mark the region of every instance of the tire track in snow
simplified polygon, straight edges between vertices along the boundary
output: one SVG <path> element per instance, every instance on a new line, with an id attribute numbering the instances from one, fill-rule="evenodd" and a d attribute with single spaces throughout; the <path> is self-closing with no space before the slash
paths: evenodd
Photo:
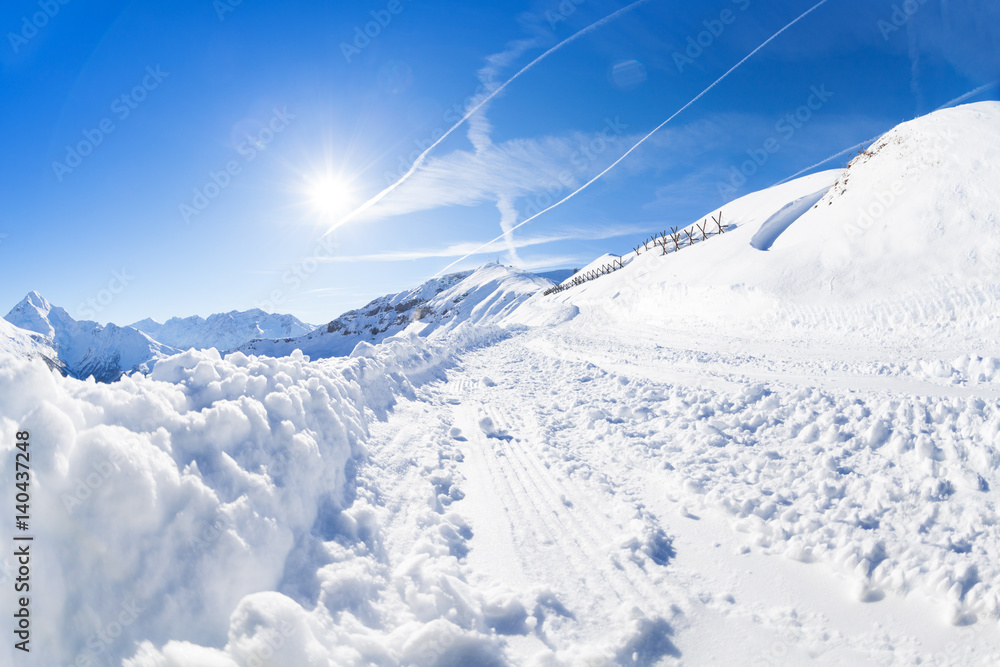
<path id="1" fill-rule="evenodd" d="M 535 505 L 541 514 L 550 514 L 560 527 L 560 534 L 574 536 L 575 548 L 596 566 L 619 597 L 626 596 L 633 602 L 639 602 L 646 610 L 655 609 L 661 612 L 665 604 L 658 598 L 651 597 L 647 592 L 662 589 L 638 565 L 624 554 L 615 553 L 614 544 L 604 539 L 609 535 L 622 534 L 622 526 L 588 504 L 592 518 L 601 518 L 601 530 L 582 521 L 566 506 L 565 499 L 570 495 L 581 498 L 587 494 L 575 493 L 555 478 L 519 440 L 507 433 L 512 430 L 508 412 L 484 403 L 482 409 L 507 439 L 498 439 L 505 458 L 511 465 L 512 472 L 529 495 L 528 481 L 542 500 Z M 534 392 L 529 388 L 518 386 L 518 397 L 523 398 L 532 396 Z M 540 434 L 542 429 L 536 420 L 534 432 Z M 529 406 L 524 414 L 534 414 Z"/>
<path id="2" fill-rule="evenodd" d="M 531 524 L 533 517 L 526 509 L 510 482 L 492 459 L 485 452 L 484 442 L 474 434 L 475 414 L 473 409 L 467 406 L 461 409 L 462 415 L 455 422 L 464 425 L 463 432 L 471 436 L 469 442 L 470 457 L 486 474 L 488 483 L 493 492 L 493 497 L 501 506 L 502 512 L 509 529 L 515 552 L 525 571 L 537 573 L 537 564 L 531 559 L 527 558 L 523 545 L 531 543 L 530 535 L 541 541 L 546 532 Z M 527 521 L 517 521 L 512 517 L 525 517 Z"/>
<path id="3" fill-rule="evenodd" d="M 592 554 L 576 540 L 571 538 L 571 533 L 557 515 L 560 525 L 553 524 L 552 505 L 542 494 L 523 467 L 519 467 L 509 451 L 505 451 L 502 439 L 486 437 L 479 428 L 475 405 L 485 407 L 479 398 L 464 394 L 460 398 L 470 404 L 464 408 L 466 416 L 462 421 L 468 427 L 462 431 L 475 434 L 472 446 L 481 445 L 487 469 L 495 488 L 500 488 L 499 480 L 509 493 L 496 495 L 499 501 L 506 504 L 509 497 L 519 508 L 518 519 L 522 519 L 533 526 L 530 530 L 537 538 L 533 541 L 525 540 L 515 545 L 524 564 L 536 562 L 525 552 L 536 551 L 539 543 L 550 549 L 558 549 L 568 560 L 579 579 L 574 585 L 584 584 L 589 591 L 610 593 L 605 597 L 617 599 L 618 603 L 624 603 L 631 593 L 615 583 L 606 568 L 595 562 Z M 546 581 L 551 575 L 551 571 L 538 571 L 537 581 Z M 456 387 L 475 388 L 478 384 L 471 382 L 456 383 Z M 501 457 L 497 455 L 498 448 L 504 453 Z M 538 570 L 534 566 L 525 568 L 529 570 Z M 486 413 L 489 417 L 489 410 L 482 409 Z M 550 562 L 549 558 L 541 562 Z"/>
<path id="4" fill-rule="evenodd" d="M 678 592 L 677 587 L 668 585 L 665 578 L 657 581 L 625 553 L 615 549 L 616 545 L 608 536 L 625 535 L 624 527 L 590 501 L 588 493 L 570 487 L 557 479 L 545 465 L 517 437 L 506 442 L 508 455 L 518 460 L 525 473 L 531 477 L 559 521 L 576 534 L 587 539 L 589 551 L 594 554 L 604 554 L 614 568 L 613 572 L 624 581 L 634 597 L 641 601 L 647 610 L 653 609 L 662 612 L 672 603 L 683 608 L 687 596 Z M 488 410 L 495 416 L 494 421 L 505 426 L 510 431 L 510 421 L 496 407 Z M 541 433 L 541 426 L 530 409 L 517 413 L 534 423 L 533 433 Z M 566 499 L 574 506 L 578 504 L 587 514 L 588 521 L 581 520 L 566 504 Z M 662 591 L 670 593 L 671 600 L 665 602 L 660 596 L 652 596 L 646 591 Z"/>
<path id="5" fill-rule="evenodd" d="M 548 558 L 536 559 L 531 552 L 539 550 L 537 544 L 549 549 L 558 548 L 567 559 L 578 579 L 572 583 L 577 586 L 582 585 L 592 591 L 611 589 L 620 602 L 622 598 L 598 570 L 601 581 L 595 580 L 595 571 L 585 551 L 561 538 L 562 533 L 551 524 L 523 481 L 509 465 L 505 466 L 500 457 L 496 456 L 491 440 L 478 432 L 475 408 L 467 406 L 463 409 L 465 417 L 458 422 L 468 426 L 462 431 L 474 436 L 470 441 L 471 448 L 480 447 L 492 487 L 497 490 L 496 499 L 502 504 L 512 530 L 515 550 L 525 570 L 534 573 L 533 580 L 545 582 L 551 573 L 538 568 L 537 563 L 551 562 Z M 519 538 L 518 532 L 533 534 L 535 539 Z M 511 518 L 513 505 L 517 506 L 516 520 Z"/>

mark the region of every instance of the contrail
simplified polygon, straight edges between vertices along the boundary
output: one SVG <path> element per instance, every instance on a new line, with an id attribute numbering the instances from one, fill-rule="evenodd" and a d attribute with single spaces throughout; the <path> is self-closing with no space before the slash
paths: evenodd
<path id="1" fill-rule="evenodd" d="M 868 146 L 877 139 L 881 134 L 874 137 L 854 145 L 833 155 L 782 180 L 769 187 L 774 187 L 785 183 L 840 156 L 852 151 L 863 146 Z"/>
<path id="2" fill-rule="evenodd" d="M 645 3 L 650 0 L 637 0 L 586 27 L 544 52 L 512 76 L 470 110 L 435 142 L 420 154 L 406 173 L 391 185 L 342 218 L 324 233 L 324 237 L 380 201 L 411 177 L 423 163 L 427 155 L 472 116 L 513 82 L 550 55 L 578 39 L 596 30 L 620 16 Z"/>
<path id="3" fill-rule="evenodd" d="M 481 251 L 501 239 L 509 233 L 530 222 L 547 212 L 559 206 L 572 198 L 598 180 L 621 162 L 647 140 L 677 116 L 691 106 L 719 84 L 733 72 L 784 32 L 830 0 L 822 0 L 809 9 L 766 40 L 714 82 L 676 112 L 642 138 L 619 158 L 608 167 L 595 176 L 579 188 L 551 206 L 528 218 L 498 237 L 481 246 L 471 253 L 453 262 L 437 273 L 435 277 L 439 276 L 456 264 Z"/>
<path id="4" fill-rule="evenodd" d="M 934 111 L 938 111 L 958 104 L 989 89 L 1000 85 L 1000 81 L 996 81 L 991 83 L 981 86 L 957 98 L 948 102 Z"/>
<path id="5" fill-rule="evenodd" d="M 878 138 L 881 134 L 854 145 L 837 153 L 778 182 L 769 187 L 773 187 L 783 184 L 842 155 L 843 155 L 863 146 L 868 146 Z M 1000 81 L 996 81 L 979 87 L 950 101 L 934 110 L 939 111 L 956 105 L 985 91 L 1000 85 Z"/>

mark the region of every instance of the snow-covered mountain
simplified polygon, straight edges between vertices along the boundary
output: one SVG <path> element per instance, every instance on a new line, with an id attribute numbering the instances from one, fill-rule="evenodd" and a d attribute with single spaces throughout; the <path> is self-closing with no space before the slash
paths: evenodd
<path id="1" fill-rule="evenodd" d="M 244 310 L 210 315 L 207 319 L 197 316 L 182 318 L 174 317 L 161 324 L 150 318 L 133 323 L 132 327 L 143 332 L 155 340 L 172 347 L 185 350 L 190 348 L 228 350 L 256 339 L 298 337 L 311 331 L 316 327 L 302 322 L 291 315 L 271 314 L 259 309 Z"/>
<path id="2" fill-rule="evenodd" d="M 136 370 L 147 372 L 156 361 L 178 351 L 151 339 L 145 334 L 130 327 L 122 327 L 112 324 L 104 326 L 92 321 L 77 321 L 62 308 L 53 306 L 37 292 L 32 291 L 6 315 L 5 320 L 16 327 L 39 335 L 45 346 L 52 349 L 65 366 L 66 372 L 74 377 L 82 379 L 92 376 L 98 381 L 109 382 L 116 380 L 124 373 Z"/>
<path id="3" fill-rule="evenodd" d="M 18 358 L 40 358 L 46 361 L 51 367 L 63 371 L 64 365 L 58 359 L 58 355 L 44 336 L 18 327 L 5 320 L 0 320 L 0 356 L 10 356 Z"/>
<path id="4" fill-rule="evenodd" d="M 427 336 L 445 331 L 460 323 L 491 324 L 502 320 L 533 295 L 553 285 L 552 281 L 517 268 L 490 262 L 476 270 L 451 274 L 430 280 L 415 289 L 380 297 L 360 309 L 349 311 L 326 325 L 304 336 L 277 340 L 256 340 L 237 348 L 246 353 L 273 356 L 286 356 L 297 349 L 315 359 L 348 355 L 359 342 L 377 343 L 411 326 L 422 335 Z"/>

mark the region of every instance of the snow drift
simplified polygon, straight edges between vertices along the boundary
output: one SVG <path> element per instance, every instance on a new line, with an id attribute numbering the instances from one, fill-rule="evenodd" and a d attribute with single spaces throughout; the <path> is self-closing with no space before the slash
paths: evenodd
<path id="1" fill-rule="evenodd" d="M 2 473 L 13 480 L 15 431 L 30 431 L 32 442 L 32 532 L 39 547 L 33 566 L 32 612 L 39 621 L 33 629 L 32 664 L 121 664 L 144 641 L 134 665 L 250 665 L 276 636 L 291 646 L 282 664 L 313 665 L 319 653 L 340 656 L 339 664 L 364 664 L 424 650 L 419 634 L 449 631 L 456 642 L 475 645 L 475 635 L 428 610 L 415 619 L 404 603 L 376 624 L 363 590 L 374 585 L 371 571 L 380 548 L 374 507 L 356 496 L 355 472 L 365 457 L 368 422 L 418 385 L 439 374 L 448 358 L 414 338 L 399 338 L 359 349 L 353 358 L 309 364 L 298 352 L 283 360 L 191 351 L 161 361 L 148 377 L 136 374 L 106 385 L 57 376 L 40 361 L 10 360 L 0 368 L 0 431 L 3 435 Z M 410 564 L 408 577 L 418 583 L 446 564 L 426 557 Z M 3 557 L 2 578 L 10 577 L 15 563 L 8 552 Z M 12 596 L 3 596 L 3 613 L 10 619 Z M 299 602 L 273 591 L 298 592 Z M 199 649 L 195 645 L 226 647 L 222 650 Z"/>

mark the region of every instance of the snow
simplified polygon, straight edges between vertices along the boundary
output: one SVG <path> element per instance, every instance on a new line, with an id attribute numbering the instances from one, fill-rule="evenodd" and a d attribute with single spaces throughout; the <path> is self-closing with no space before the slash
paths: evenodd
<path id="1" fill-rule="evenodd" d="M 17 327 L 4 320 L 0 320 L 0 358 L 31 358 L 36 357 L 48 360 L 57 367 L 61 365 L 57 360 L 57 354 L 48 343 L 44 337 Z"/>
<path id="2" fill-rule="evenodd" d="M 817 192 L 798 199 L 788 204 L 763 223 L 751 239 L 750 245 L 757 250 L 768 250 L 785 230 L 812 208 L 825 196 L 829 189 L 825 187 Z"/>
<path id="3" fill-rule="evenodd" d="M 282 338 L 297 337 L 312 331 L 315 327 L 300 321 L 292 315 L 271 314 L 259 309 L 246 310 L 211 315 L 207 319 L 197 316 L 182 318 L 174 317 L 161 324 L 150 318 L 133 323 L 132 327 L 147 334 L 151 338 L 171 347 L 183 350 L 192 348 L 203 349 L 231 350 L 252 340 L 264 338 Z"/>
<path id="4" fill-rule="evenodd" d="M 286 621 L 299 628 L 306 613 L 295 603 L 274 591 L 287 579 L 309 588 L 302 595 L 321 595 L 323 585 L 337 593 L 329 605 L 345 604 L 338 592 L 364 584 L 333 567 L 326 577 L 316 570 L 340 559 L 364 570 L 364 552 L 377 550 L 373 509 L 358 497 L 350 476 L 364 457 L 369 415 L 384 414 L 396 397 L 412 394 L 411 378 L 431 378 L 442 361 L 415 339 L 388 341 L 371 358 L 357 357 L 331 365 L 310 364 L 300 355 L 278 360 L 191 350 L 159 362 L 149 377 L 134 375 L 105 386 L 56 376 L 39 361 L 16 360 L 2 368 L 0 429 L 5 435 L 5 471 L 10 464 L 14 430 L 29 430 L 36 445 L 32 452 L 34 537 L 45 548 L 32 573 L 40 584 L 32 602 L 38 618 L 48 619 L 34 631 L 38 664 L 73 664 L 79 656 L 99 662 L 131 655 L 134 641 L 180 639 L 219 647 L 229 642 L 234 656 L 249 656 L 271 628 L 279 632 Z M 112 644 L 88 641 L 117 617 L 123 604 L 140 609 L 137 616 Z M 295 567 L 313 566 L 299 582 Z M 413 564 L 413 576 L 422 576 L 422 565 Z M 168 652 L 191 653 L 174 645 Z M 333 554 L 339 539 L 346 545 Z"/>
<path id="5" fill-rule="evenodd" d="M 623 269 L 558 294 L 542 296 L 550 281 L 495 263 L 384 298 L 295 341 L 257 341 L 246 351 L 193 350 L 160 359 L 150 371 L 108 385 L 62 377 L 40 359 L 5 356 L 0 367 L 0 476 L 12 477 L 14 432 L 32 432 L 33 563 L 34 664 L 117 664 L 131 667 L 329 665 L 966 665 L 1000 665 L 1000 452 L 1000 352 L 997 348 L 996 187 L 1000 158 L 1000 103 L 982 103 L 943 111 L 899 126 L 841 171 L 822 172 L 729 203 L 720 209 L 731 230 L 676 253 L 633 255 Z M 26 326 L 59 328 L 61 315 L 37 301 L 20 319 Z M 5 552 L 0 575 L 11 577 L 14 559 Z M 0 614 L 10 614 L 10 596 L 2 596 Z M 6 642 L 0 661 L 15 662 Z M 11 328 L 8 340 L 31 341 Z"/>

